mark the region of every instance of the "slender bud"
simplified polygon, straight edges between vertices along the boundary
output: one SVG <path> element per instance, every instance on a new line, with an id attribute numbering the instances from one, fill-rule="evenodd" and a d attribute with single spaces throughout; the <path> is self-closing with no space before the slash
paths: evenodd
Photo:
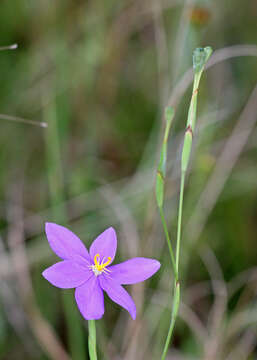
<path id="1" fill-rule="evenodd" d="M 188 113 L 187 126 L 184 141 L 181 163 L 181 170 L 185 173 L 187 169 L 191 151 L 192 143 L 192 139 L 196 121 L 197 100 L 198 94 L 198 90 L 199 84 L 203 70 L 205 65 L 212 53 L 212 48 L 208 46 L 204 48 L 197 48 L 194 50 L 193 57 L 194 81 L 193 90 L 190 104 Z"/>
<path id="2" fill-rule="evenodd" d="M 187 169 L 190 157 L 191 150 L 192 146 L 192 141 L 193 135 L 192 130 L 190 125 L 189 125 L 186 130 L 183 147 L 182 153 L 181 164 L 181 169 L 182 173 L 185 173 Z"/>
<path id="3" fill-rule="evenodd" d="M 164 190 L 164 179 L 161 173 L 158 170 L 156 180 L 156 199 L 158 207 L 161 208 L 163 206 Z"/>
<path id="4" fill-rule="evenodd" d="M 162 207 L 163 205 L 164 191 L 164 182 L 166 171 L 167 149 L 167 143 L 170 129 L 171 125 L 174 115 L 174 109 L 171 107 L 167 107 L 165 110 L 165 117 L 166 121 L 165 132 L 161 150 L 160 160 L 159 162 L 156 180 L 156 199 L 158 207 Z"/>
<path id="5" fill-rule="evenodd" d="M 164 142 L 167 142 L 170 129 L 173 118 L 174 118 L 175 112 L 173 107 L 168 106 L 167 108 L 166 106 L 165 113 L 166 125 L 164 138 Z"/>
<path id="6" fill-rule="evenodd" d="M 197 73 L 203 71 L 205 65 L 209 58 L 212 53 L 212 48 L 208 46 L 204 48 L 197 48 L 194 50 L 193 57 L 193 68 L 195 73 Z"/>

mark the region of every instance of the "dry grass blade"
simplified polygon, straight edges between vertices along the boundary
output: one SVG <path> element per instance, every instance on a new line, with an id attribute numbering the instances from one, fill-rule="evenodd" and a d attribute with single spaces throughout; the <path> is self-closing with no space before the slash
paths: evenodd
<path id="1" fill-rule="evenodd" d="M 53 329 L 52 328 L 41 315 L 39 310 L 36 305 L 32 284 L 30 276 L 24 240 L 23 215 L 21 211 L 22 197 L 22 184 L 20 183 L 9 188 L 9 197 L 8 220 L 9 224 L 8 229 L 8 241 L 10 252 L 10 257 L 17 283 L 17 290 L 23 303 L 29 324 L 43 351 L 47 353 L 52 360 L 71 360 L 62 346 Z M 20 206 L 13 206 L 17 201 Z"/>
<path id="2" fill-rule="evenodd" d="M 3 307 L 5 311 L 7 319 L 10 324 L 13 328 L 17 335 L 23 343 L 25 351 L 31 356 L 35 357 L 36 353 L 36 349 L 34 345 L 30 340 L 30 335 L 28 329 L 26 317 L 19 298 L 13 288 L 12 281 L 12 277 L 5 279 L 1 279 L 0 293 L 1 301 Z M 2 237 L 0 236 L 0 253 L 6 255 L 6 253 Z"/>
<path id="3" fill-rule="evenodd" d="M 214 360 L 220 357 L 220 353 L 221 343 L 223 339 L 221 335 L 223 328 L 223 321 L 224 315 L 226 311 L 227 305 L 227 290 L 226 285 L 224 281 L 223 274 L 220 266 L 214 254 L 210 248 L 206 245 L 201 253 L 201 257 L 208 271 L 210 276 L 214 295 L 216 297 L 209 315 L 209 325 L 208 323 L 209 336 L 205 344 L 205 350 L 204 359 L 209 360 Z"/>
<path id="4" fill-rule="evenodd" d="M 256 330 L 250 329 L 248 329 L 239 340 L 236 346 L 235 347 L 230 353 L 226 359 L 227 360 L 237 360 L 248 359 L 257 343 L 257 339 L 256 334 L 257 336 Z"/>
<path id="5" fill-rule="evenodd" d="M 191 246 L 200 235 L 208 218 L 218 199 L 226 182 L 230 175 L 236 163 L 254 128 L 257 120 L 256 114 L 257 92 L 257 85 L 252 92 L 245 107 L 242 112 L 218 159 L 214 170 L 207 184 L 202 192 L 192 216 L 189 220 L 187 227 L 187 231 L 189 235 Z"/>
<path id="6" fill-rule="evenodd" d="M 18 44 L 11 44 L 13 45 L 3 46 L 0 47 L 0 51 L 7 50 L 14 50 L 18 48 Z"/>
<path id="7" fill-rule="evenodd" d="M 5 114 L 0 114 L 0 119 L 3 120 L 11 121 L 12 122 L 23 123 L 25 124 L 37 126 L 45 128 L 47 127 L 47 123 L 43 122 L 39 122 L 27 119 L 22 118 L 20 117 L 7 115 Z"/>

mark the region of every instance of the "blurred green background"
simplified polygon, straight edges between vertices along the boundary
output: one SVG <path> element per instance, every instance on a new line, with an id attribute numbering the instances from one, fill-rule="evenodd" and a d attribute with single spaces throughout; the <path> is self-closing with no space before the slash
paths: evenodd
<path id="1" fill-rule="evenodd" d="M 174 105 L 176 113 L 169 140 L 168 165 L 165 201 L 165 212 L 170 226 L 171 238 L 175 239 L 179 188 L 179 170 L 181 147 L 192 86 L 190 69 L 194 47 L 210 45 L 215 51 L 200 85 L 197 128 L 186 186 L 181 255 L 182 275 L 182 303 L 173 341 L 167 359 L 242 360 L 257 359 L 257 312 L 256 308 L 257 278 L 256 260 L 257 200 L 256 131 L 257 109 L 257 4 L 255 0 L 242 1 L 180 0 L 75 1 L 67 0 L 2 0 L 0 6 L 0 46 L 17 43 L 19 49 L 0 51 L 0 169 L 0 360 L 29 359 L 87 359 L 87 325 L 77 310 L 72 290 L 63 291 L 53 287 L 42 278 L 41 272 L 56 261 L 44 234 L 44 222 L 49 221 L 65 225 L 81 237 L 87 246 L 106 227 L 113 225 L 118 233 L 118 261 L 134 256 L 147 256 L 159 259 L 162 264 L 161 270 L 148 282 L 129 287 L 138 309 L 137 321 L 132 321 L 127 313 L 106 299 L 106 310 L 103 320 L 96 322 L 99 359 L 159 359 L 168 327 L 171 296 L 172 273 L 166 244 L 154 198 L 154 182 L 163 128 L 163 111 L 167 104 Z M 8 116 L 31 120 L 37 124 L 23 123 Z M 37 126 L 42 122 L 48 123 L 48 127 Z"/>

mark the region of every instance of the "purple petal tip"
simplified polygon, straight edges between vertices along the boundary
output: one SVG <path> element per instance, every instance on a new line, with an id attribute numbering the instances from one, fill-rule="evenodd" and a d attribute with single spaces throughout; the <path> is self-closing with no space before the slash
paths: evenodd
<path id="1" fill-rule="evenodd" d="M 155 260 L 156 262 L 157 269 L 158 271 L 161 266 L 161 263 L 157 260 Z"/>
<path id="2" fill-rule="evenodd" d="M 136 311 L 132 313 L 130 313 L 132 319 L 135 320 L 136 320 Z"/>
<path id="3" fill-rule="evenodd" d="M 45 225 L 45 229 L 46 229 L 50 226 L 53 225 L 57 225 L 51 222 L 46 222 Z"/>
<path id="4" fill-rule="evenodd" d="M 111 226 L 112 227 L 110 227 L 105 230 L 110 231 L 111 231 L 116 233 L 115 229 Z"/>
<path id="5" fill-rule="evenodd" d="M 45 225 L 45 231 L 47 234 L 48 230 L 50 230 L 51 225 L 52 225 L 54 224 L 50 222 L 46 222 Z"/>

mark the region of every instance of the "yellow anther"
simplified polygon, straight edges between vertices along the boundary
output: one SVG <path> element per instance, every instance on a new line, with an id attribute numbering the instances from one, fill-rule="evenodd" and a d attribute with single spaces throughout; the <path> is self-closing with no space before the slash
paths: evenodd
<path id="1" fill-rule="evenodd" d="M 96 274 L 98 275 L 103 272 L 108 271 L 108 270 L 104 268 L 109 265 L 112 260 L 112 258 L 110 257 L 107 258 L 109 259 L 105 262 L 104 263 L 105 258 L 102 259 L 101 264 L 100 261 L 100 254 L 96 254 L 94 257 L 94 265 L 91 266 L 91 267 L 95 273 Z"/>
<path id="2" fill-rule="evenodd" d="M 103 262 L 102 266 L 105 267 L 110 264 L 110 263 L 112 260 L 111 256 L 110 258 L 109 256 L 108 259 L 104 264 Z"/>
<path id="3" fill-rule="evenodd" d="M 100 257 L 99 253 L 98 255 L 97 253 L 94 257 L 94 262 L 96 266 L 100 265 L 99 262 L 99 260 L 98 260 Z"/>

